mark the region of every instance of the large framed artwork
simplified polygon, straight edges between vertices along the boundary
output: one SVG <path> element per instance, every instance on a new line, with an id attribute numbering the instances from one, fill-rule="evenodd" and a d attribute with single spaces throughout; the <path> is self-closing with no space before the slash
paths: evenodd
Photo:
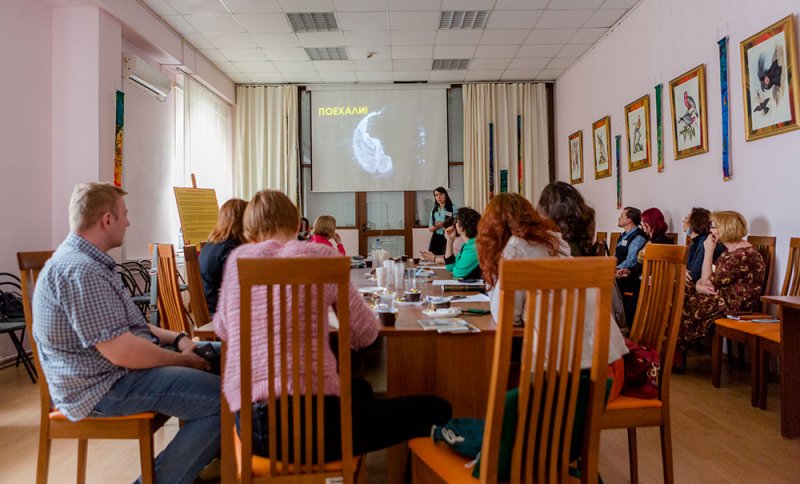
<path id="1" fill-rule="evenodd" d="M 611 175 L 611 168 L 612 164 L 611 151 L 610 116 L 605 116 L 592 124 L 592 134 L 594 157 L 594 165 L 595 179 L 605 178 Z"/>
<path id="2" fill-rule="evenodd" d="M 797 61 L 795 49 L 796 42 L 792 14 L 741 42 L 740 47 L 741 53 L 746 142 L 800 128 L 798 120 L 798 97 Z"/>
<path id="3" fill-rule="evenodd" d="M 570 182 L 573 184 L 578 184 L 583 182 L 583 173 L 584 169 L 583 160 L 583 148 L 582 129 L 569 136 L 569 148 L 570 170 Z"/>
<path id="4" fill-rule="evenodd" d="M 651 166 L 650 132 L 649 101 L 649 95 L 646 95 L 625 106 L 625 115 L 628 155 L 628 170 L 632 171 Z"/>
<path id="5" fill-rule="evenodd" d="M 702 64 L 694 68 L 670 81 L 670 98 L 672 113 L 672 130 L 675 159 L 680 159 L 708 151 L 707 120 L 707 108 L 705 82 L 705 65 Z"/>

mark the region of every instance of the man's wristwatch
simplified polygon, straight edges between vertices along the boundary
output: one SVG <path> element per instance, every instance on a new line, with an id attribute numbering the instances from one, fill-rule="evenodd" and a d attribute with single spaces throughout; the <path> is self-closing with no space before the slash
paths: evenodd
<path id="1" fill-rule="evenodd" d="M 175 338 L 173 342 L 173 347 L 174 345 L 177 349 L 181 339 L 185 337 L 188 337 L 188 334 L 185 332 L 180 332 Z"/>

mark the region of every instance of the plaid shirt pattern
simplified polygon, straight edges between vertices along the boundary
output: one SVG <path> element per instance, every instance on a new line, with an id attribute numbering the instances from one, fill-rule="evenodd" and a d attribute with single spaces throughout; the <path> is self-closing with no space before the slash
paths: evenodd
<path id="1" fill-rule="evenodd" d="M 70 233 L 40 273 L 33 299 L 34 337 L 54 405 L 73 421 L 86 417 L 117 380 L 127 374 L 128 370 L 110 363 L 96 348 L 96 344 L 113 339 L 128 332 L 156 343 L 146 321 L 133 302 L 119 275 L 114 272 L 115 260 L 92 244 L 74 233 Z"/>

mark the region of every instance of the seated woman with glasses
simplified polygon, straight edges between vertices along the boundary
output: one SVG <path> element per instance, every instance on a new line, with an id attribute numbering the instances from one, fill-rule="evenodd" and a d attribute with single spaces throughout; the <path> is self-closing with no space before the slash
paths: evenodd
<path id="1" fill-rule="evenodd" d="M 687 282 L 693 286 L 701 277 L 705 251 L 704 247 L 704 243 L 710 233 L 711 219 L 710 220 L 711 212 L 704 208 L 699 207 L 695 207 L 682 219 L 682 227 L 686 235 L 690 240 L 689 253 L 687 263 L 687 272 L 686 274 Z M 724 245 L 718 242 L 716 245 L 712 262 L 714 262 L 724 250 Z"/>
<path id="2" fill-rule="evenodd" d="M 481 279 L 481 274 L 475 242 L 478 231 L 478 226 L 481 216 L 476 210 L 464 206 L 456 212 L 453 225 L 446 228 L 445 232 L 446 244 L 444 256 L 437 256 L 430 252 L 422 252 L 422 258 L 429 261 L 446 263 L 446 269 L 452 273 L 454 278 L 461 279 Z M 454 247 L 455 242 L 458 237 L 464 242 L 457 255 L 455 254 Z"/>
<path id="3" fill-rule="evenodd" d="M 227 263 L 217 312 L 213 321 L 215 331 L 220 339 L 228 343 L 223 378 L 223 391 L 232 411 L 240 411 L 240 363 L 239 342 L 243 336 L 251 339 L 253 362 L 268 362 L 266 329 L 254 324 L 251 335 L 240 335 L 240 287 L 237 260 L 244 258 L 284 258 L 335 257 L 339 255 L 332 247 L 297 240 L 300 218 L 298 209 L 287 196 L 278 191 L 261 190 L 248 204 L 244 217 L 245 236 L 251 243 L 241 246 L 231 254 Z M 352 379 L 353 450 L 356 455 L 388 447 L 418 436 L 429 435 L 432 425 L 445 423 L 451 417 L 451 406 L 446 400 L 433 396 L 412 396 L 374 400 L 371 386 L 364 380 Z M 326 460 L 339 460 L 341 456 L 339 428 L 339 401 L 340 391 L 336 360 L 330 345 L 326 311 L 321 345 L 323 349 L 325 393 L 324 398 Z M 269 437 L 267 400 L 269 384 L 278 389 L 291 382 L 282 382 L 280 374 L 269 375 L 267 366 L 254 366 L 252 373 L 252 396 L 253 414 L 254 454 L 268 457 Z M 379 327 L 375 314 L 367 307 L 362 297 L 351 282 L 349 289 L 351 347 L 355 350 L 368 346 L 377 339 Z M 266 291 L 258 292 L 253 290 L 252 321 L 266 321 L 268 306 Z M 325 306 L 332 309 L 337 297 L 335 286 L 324 290 L 323 301 Z M 274 320 L 281 321 L 281 291 L 273 291 Z M 280 341 L 275 341 L 276 352 L 268 356 L 276 360 L 283 357 L 301 364 L 299 356 L 280 354 Z M 307 301 L 301 296 L 298 314 L 304 314 Z M 311 368 L 316 380 L 317 357 L 315 353 Z M 286 314 L 286 324 L 291 327 L 293 314 Z M 316 332 L 307 335 L 314 340 L 313 347 L 317 345 Z M 336 431 L 328 430 L 329 422 Z"/>
<path id="4" fill-rule="evenodd" d="M 685 296 L 679 336 L 679 347 L 675 358 L 677 368 L 683 369 L 685 362 L 685 349 L 688 344 L 705 337 L 714 320 L 729 312 L 754 310 L 761 294 L 766 268 L 764 261 L 758 250 L 743 238 L 748 232 L 746 219 L 740 213 L 733 211 L 718 211 L 711 214 L 710 233 L 704 241 L 704 256 L 700 278 L 694 285 L 689 287 Z M 712 267 L 715 249 L 718 241 L 724 245 L 725 249 Z"/>
<path id="5" fill-rule="evenodd" d="M 345 249 L 341 242 L 341 238 L 336 231 L 336 219 L 329 215 L 321 215 L 314 221 L 312 234 L 309 240 L 311 242 L 326 245 L 330 247 L 335 247 L 341 255 L 346 255 Z"/>

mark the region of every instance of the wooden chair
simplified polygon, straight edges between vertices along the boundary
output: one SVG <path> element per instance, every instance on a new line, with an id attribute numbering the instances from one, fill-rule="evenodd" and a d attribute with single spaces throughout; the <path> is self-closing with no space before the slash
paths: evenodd
<path id="1" fill-rule="evenodd" d="M 154 484 L 154 455 L 153 435 L 170 417 L 152 412 L 142 413 L 121 417 L 85 418 L 76 422 L 70 421 L 59 411 L 52 407 L 46 376 L 42 370 L 37 345 L 32 336 L 30 340 L 36 366 L 39 376 L 40 404 L 41 408 L 37 470 L 37 484 L 46 484 L 48 479 L 51 444 L 53 439 L 78 439 L 77 482 L 84 483 L 86 479 L 86 464 L 89 439 L 138 439 L 143 483 Z M 45 263 L 52 256 L 52 251 L 18 252 L 17 256 L 21 277 L 24 312 L 29 332 L 33 336 L 34 321 L 32 315 L 32 299 L 38 275 Z"/>
<path id="2" fill-rule="evenodd" d="M 322 303 L 323 284 L 335 284 L 338 291 L 338 365 L 341 394 L 341 461 L 325 463 L 324 453 L 325 429 L 322 397 L 301 399 L 305 413 L 296 412 L 290 417 L 287 405 L 282 405 L 278 416 L 275 402 L 288 396 L 276 392 L 273 385 L 268 385 L 268 420 L 270 429 L 275 429 L 279 418 L 281 433 L 269 432 L 269 459 L 252 455 L 252 405 L 243 404 L 240 412 L 241 440 L 235 429 L 233 416 L 224 398 L 222 416 L 222 454 L 223 482 L 237 481 L 236 471 L 243 483 L 270 481 L 276 479 L 300 482 L 325 482 L 325 478 L 342 477 L 345 483 L 352 483 L 363 458 L 353 456 L 352 440 L 349 301 L 350 264 L 347 258 L 293 258 L 289 259 L 242 259 L 238 261 L 241 315 L 240 322 L 241 402 L 252 402 L 251 369 L 253 364 L 267 367 L 270 375 L 280 374 L 283 382 L 292 382 L 293 388 L 304 389 L 305 395 L 324 395 L 324 378 L 314 382 L 310 371 L 300 374 L 300 364 L 290 365 L 285 357 L 291 354 L 297 363 L 303 354 L 305 369 L 312 368 L 313 354 L 322 355 L 325 328 L 320 324 L 327 309 Z M 280 345 L 280 362 L 271 357 L 263 361 L 252 362 L 251 336 L 253 324 L 266 327 L 268 355 L 275 354 L 276 345 Z M 280 319 L 274 320 L 274 299 L 267 298 L 267 320 L 252 321 L 252 292 L 265 291 L 280 293 Z M 324 360 L 321 356 L 316 359 L 318 376 L 324 374 Z M 299 300 L 306 300 L 305 313 L 299 314 Z M 300 334 L 317 334 L 315 347 L 310 339 Z M 317 302 L 315 312 L 309 303 L 315 298 Z M 282 336 L 278 342 L 275 337 L 276 330 Z M 278 453 L 278 441 L 282 450 L 282 457 Z M 291 296 L 292 306 L 286 305 Z M 228 351 L 224 343 L 223 353 Z"/>
<path id="3" fill-rule="evenodd" d="M 604 414 L 602 424 L 603 429 L 627 428 L 628 434 L 631 483 L 638 483 L 638 469 L 636 427 L 660 426 L 664 482 L 669 484 L 673 482 L 669 393 L 671 370 L 679 329 L 684 297 L 687 250 L 685 246 L 651 244 L 645 254 L 640 294 L 635 318 L 630 333 L 630 339 L 642 346 L 657 350 L 660 355 L 660 368 L 658 376 L 658 398 L 650 400 L 622 396 L 608 405 Z"/>
<path id="4" fill-rule="evenodd" d="M 36 370 L 32 361 L 24 347 L 24 342 L 26 326 L 24 317 L 20 317 L 13 315 L 3 314 L 0 307 L 0 334 L 7 334 L 9 337 L 17 353 L 15 365 L 18 367 L 21 362 L 33 384 L 37 382 L 37 375 Z M 21 281 L 16 275 L 4 272 L 0 272 L 0 297 L 4 292 L 21 298 Z M 16 334 L 19 330 L 19 336 Z"/>
<path id="5" fill-rule="evenodd" d="M 769 369 L 767 358 L 768 354 L 780 355 L 782 350 L 781 341 L 781 323 L 765 323 L 769 328 L 758 333 L 756 343 L 756 363 L 758 371 L 754 386 L 758 386 L 758 407 L 766 410 L 766 403 Z M 791 238 L 786 271 L 780 295 L 800 295 L 800 238 Z"/>
<path id="6" fill-rule="evenodd" d="M 524 291 L 527 297 L 520 374 L 517 421 L 511 457 L 511 482 L 555 482 L 578 481 L 569 474 L 574 415 L 576 411 L 582 343 L 584 338 L 586 297 L 589 290 L 598 289 L 593 356 L 580 463 L 581 482 L 596 483 L 598 478 L 599 426 L 605 392 L 612 291 L 615 259 L 606 257 L 568 259 L 501 260 L 499 274 L 500 310 L 494 349 L 489 397 L 481 455 L 480 483 L 497 483 L 501 435 L 510 365 L 512 340 L 515 332 L 514 321 L 515 291 Z M 472 469 L 463 467 L 468 459 L 459 456 L 443 444 L 433 442 L 430 436 L 411 440 L 414 482 L 478 482 L 471 476 Z M 547 334 L 560 336 L 548 338 L 540 336 Z"/>
<path id="7" fill-rule="evenodd" d="M 176 332 L 184 332 L 193 337 L 193 328 L 189 321 L 186 310 L 182 300 L 174 249 L 171 244 L 155 244 L 158 255 L 157 280 L 157 292 L 160 326 Z"/>
<path id="8" fill-rule="evenodd" d="M 739 343 L 738 351 L 739 359 L 743 362 L 743 347 L 747 347 L 751 357 L 751 406 L 759 406 L 759 380 L 758 335 L 763 332 L 773 330 L 778 327 L 778 323 L 755 323 L 748 321 L 741 321 L 724 318 L 715 319 L 714 333 L 712 343 L 712 383 L 714 387 L 719 388 L 721 384 L 721 371 L 722 349 L 723 339 Z M 769 295 L 774 268 L 776 238 L 769 236 L 749 236 L 748 240 L 761 254 L 766 266 L 765 280 L 762 285 L 762 295 Z M 800 238 L 792 238 L 790 242 L 790 257 L 782 291 L 790 289 L 787 284 L 800 263 L 800 256 L 792 260 L 792 250 L 800 250 Z M 729 344 L 728 351 L 728 360 L 732 363 L 732 348 Z M 764 309 L 759 302 L 759 309 Z M 764 317 L 771 317 L 766 313 Z"/>
<path id="9" fill-rule="evenodd" d="M 665 232 L 665 237 L 670 240 L 670 244 L 677 245 L 678 236 L 677 233 L 671 232 L 667 232 L 666 234 Z"/>
<path id="10" fill-rule="evenodd" d="M 618 243 L 620 237 L 622 236 L 623 232 L 610 232 L 609 237 L 609 243 L 608 245 L 610 254 L 613 256 L 615 253 L 616 247 Z"/>
<path id="11" fill-rule="evenodd" d="M 190 307 L 196 328 L 202 326 L 210 322 L 211 318 L 205 296 L 200 269 L 197 247 L 194 245 L 184 245 L 184 255 L 187 283 L 190 296 Z"/>

